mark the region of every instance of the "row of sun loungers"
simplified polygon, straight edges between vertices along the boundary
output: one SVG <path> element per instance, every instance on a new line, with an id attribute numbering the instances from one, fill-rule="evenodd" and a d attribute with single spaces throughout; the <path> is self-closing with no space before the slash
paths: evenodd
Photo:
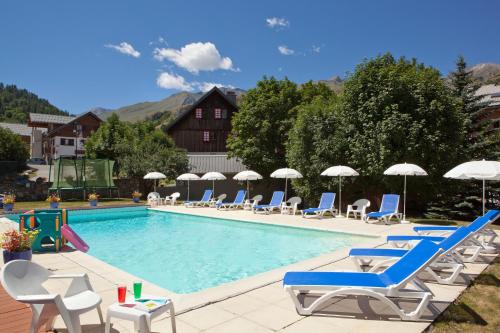
<path id="1" fill-rule="evenodd" d="M 359 271 L 355 272 L 289 272 L 285 274 L 283 282 L 284 288 L 290 295 L 299 313 L 303 315 L 309 315 L 332 302 L 333 298 L 363 295 L 374 298 L 384 303 L 404 320 L 418 320 L 434 296 L 421 279 L 421 273 L 426 272 L 440 284 L 453 284 L 462 270 L 465 262 L 475 262 L 481 252 L 489 252 L 496 233 L 487 227 L 500 216 L 500 210 L 492 210 L 483 216 L 479 217 L 466 227 L 414 227 L 416 235 L 404 236 L 387 236 L 387 243 L 399 246 L 405 245 L 406 248 L 351 249 L 349 254 Z M 414 310 L 409 312 L 399 306 L 399 300 L 410 299 L 419 301 Z M 309 294 L 318 297 L 309 305 L 304 305 L 304 300 Z M 448 234 L 440 236 L 422 235 L 435 232 L 447 232 Z M 447 272 L 446 276 L 442 275 L 443 270 Z M 367 272 L 362 270 L 368 268 Z"/>
<path id="2" fill-rule="evenodd" d="M 275 191 L 272 196 L 271 201 L 267 204 L 259 204 L 258 200 L 254 199 L 252 203 L 245 199 L 247 193 L 244 189 L 238 191 L 233 201 L 224 201 L 225 195 L 219 196 L 218 200 L 213 200 L 213 191 L 207 188 L 199 201 L 188 201 L 184 202 L 185 207 L 215 207 L 218 209 L 235 209 L 247 207 L 251 208 L 254 213 L 260 213 L 269 214 L 276 210 L 279 211 L 284 208 L 283 201 L 285 195 L 283 191 Z M 398 212 L 399 202 L 399 195 L 393 194 L 385 194 L 382 199 L 381 205 L 379 211 L 366 213 L 366 208 L 369 207 L 369 201 L 365 199 L 358 200 L 352 205 L 348 206 L 347 215 L 348 217 L 351 213 L 356 217 L 358 213 L 366 223 L 382 221 L 387 225 L 394 218 L 401 222 L 402 215 Z M 323 218 L 326 213 L 330 213 L 334 217 L 337 213 L 337 209 L 334 208 L 336 193 L 330 192 L 326 192 L 322 194 L 318 207 L 307 208 L 301 211 L 302 217 L 307 218 Z M 294 215 L 300 202 L 300 198 L 294 197 L 287 201 L 291 204 L 287 207 Z M 175 200 L 180 196 L 177 192 L 164 199 L 163 203 L 168 203 L 175 204 Z M 158 196 L 152 202 L 158 202 Z"/>

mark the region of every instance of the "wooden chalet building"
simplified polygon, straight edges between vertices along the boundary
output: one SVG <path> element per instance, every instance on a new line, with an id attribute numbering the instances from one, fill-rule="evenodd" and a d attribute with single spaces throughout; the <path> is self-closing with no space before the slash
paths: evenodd
<path id="1" fill-rule="evenodd" d="M 233 174 L 246 169 L 237 159 L 228 159 L 227 154 L 226 141 L 231 132 L 231 119 L 233 115 L 238 109 L 236 102 L 236 94 L 230 90 L 224 93 L 220 88 L 214 87 L 198 99 L 194 104 L 183 110 L 175 120 L 165 129 L 167 134 L 172 137 L 176 145 L 180 148 L 187 150 L 191 168 L 191 172 L 200 174 L 210 171 L 216 171 L 227 174 Z"/>

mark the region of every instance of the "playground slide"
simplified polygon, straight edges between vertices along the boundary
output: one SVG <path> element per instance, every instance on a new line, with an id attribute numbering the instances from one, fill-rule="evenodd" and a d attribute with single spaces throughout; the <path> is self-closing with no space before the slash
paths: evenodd
<path id="1" fill-rule="evenodd" d="M 87 252 L 89 248 L 89 246 L 71 229 L 69 225 L 66 224 L 61 227 L 61 232 L 63 237 L 68 241 L 78 250 L 82 252 Z"/>

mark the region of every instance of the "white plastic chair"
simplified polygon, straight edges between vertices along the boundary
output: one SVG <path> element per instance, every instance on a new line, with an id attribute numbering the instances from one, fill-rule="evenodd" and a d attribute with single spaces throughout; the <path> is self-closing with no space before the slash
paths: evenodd
<path id="1" fill-rule="evenodd" d="M 252 198 L 253 199 L 248 200 L 248 198 L 245 202 L 243 207 L 245 211 L 246 210 L 253 210 L 253 208 L 254 206 L 259 204 L 259 203 L 263 198 L 263 196 L 261 195 L 257 195 Z"/>
<path id="2" fill-rule="evenodd" d="M 104 324 L 102 313 L 100 306 L 102 300 L 100 296 L 94 292 L 86 274 L 79 274 L 57 275 L 37 264 L 30 261 L 22 260 L 15 260 L 6 264 L 1 271 L 0 279 L 3 287 L 9 295 L 17 301 L 28 304 L 30 304 L 32 312 L 32 321 L 29 333 L 37 333 L 44 325 L 46 330 L 53 330 L 54 319 L 60 314 L 66 326 L 69 333 L 81 333 L 80 315 L 93 309 L 97 309 L 101 324 Z M 71 279 L 72 281 L 64 297 L 58 294 L 51 294 L 41 285 L 50 279 Z"/>
<path id="3" fill-rule="evenodd" d="M 147 201 L 148 205 L 153 206 L 159 205 L 160 204 L 161 198 L 158 192 L 150 192 L 147 197 Z"/>
<path id="4" fill-rule="evenodd" d="M 210 203 L 209 207 L 216 207 L 222 203 L 225 198 L 226 200 L 227 194 L 223 193 L 225 194 L 220 194 L 217 198 L 212 200 Z"/>
<path id="5" fill-rule="evenodd" d="M 297 209 L 298 211 L 298 206 L 302 201 L 300 197 L 293 197 L 289 199 L 288 199 L 286 203 L 283 203 L 281 210 L 281 213 L 284 214 L 289 214 L 296 215 Z"/>
<path id="6" fill-rule="evenodd" d="M 175 205 L 176 199 L 180 197 L 180 193 L 178 192 L 176 192 L 170 195 L 171 196 L 166 196 L 163 203 L 164 203 L 166 206 L 169 202 L 172 206 Z"/>
<path id="7" fill-rule="evenodd" d="M 360 219 L 363 219 L 366 214 L 366 209 L 371 206 L 370 205 L 370 201 L 366 199 L 357 199 L 352 205 L 348 205 L 347 210 L 346 217 L 349 218 L 349 215 L 352 213 L 355 219 L 357 218 L 357 214 L 360 214 Z"/>

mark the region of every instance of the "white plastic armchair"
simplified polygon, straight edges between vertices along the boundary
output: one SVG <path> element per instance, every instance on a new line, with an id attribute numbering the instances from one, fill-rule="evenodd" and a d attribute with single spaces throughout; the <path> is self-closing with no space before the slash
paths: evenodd
<path id="1" fill-rule="evenodd" d="M 29 333 L 36 333 L 40 331 L 43 326 L 47 330 L 52 331 L 55 318 L 60 314 L 66 326 L 69 333 L 81 333 L 80 315 L 96 308 L 102 325 L 103 323 L 103 318 L 100 306 L 102 300 L 100 296 L 94 292 L 86 274 L 57 275 L 37 264 L 26 260 L 14 260 L 5 265 L 2 270 L 0 276 L 1 284 L 9 295 L 16 300 L 30 305 L 32 312 L 32 319 Z M 41 285 L 49 279 L 72 279 L 71 283 L 64 297 L 58 294 L 51 294 Z"/>
<path id="2" fill-rule="evenodd" d="M 289 199 L 288 198 L 287 202 L 282 204 L 281 211 L 282 214 L 289 214 L 296 215 L 297 209 L 298 211 L 298 206 L 302 201 L 300 197 L 293 197 Z"/>
<path id="3" fill-rule="evenodd" d="M 360 214 L 360 219 L 363 219 L 366 214 L 366 211 L 367 207 L 370 207 L 370 201 L 366 199 L 360 199 L 355 201 L 352 205 L 348 205 L 347 210 L 346 216 L 348 219 L 351 212 L 356 220 L 358 214 Z"/>
<path id="4" fill-rule="evenodd" d="M 226 199 L 227 195 L 227 194 L 223 193 L 225 194 L 221 194 L 215 199 L 214 199 L 211 201 L 209 206 L 212 207 L 216 207 L 221 204 Z"/>
<path id="5" fill-rule="evenodd" d="M 253 207 L 259 204 L 260 201 L 262 201 L 263 197 L 262 195 L 256 195 L 251 199 L 247 199 L 244 204 L 243 206 L 244 210 L 253 210 Z"/>
<path id="6" fill-rule="evenodd" d="M 148 205 L 153 206 L 159 205 L 160 204 L 161 198 L 158 192 L 150 192 L 147 197 L 147 201 Z"/>
<path id="7" fill-rule="evenodd" d="M 170 196 L 166 196 L 164 200 L 164 204 L 167 205 L 169 202 L 172 206 L 175 205 L 176 200 L 180 197 L 180 193 L 179 192 L 175 192 L 176 193 L 172 193 Z"/>

